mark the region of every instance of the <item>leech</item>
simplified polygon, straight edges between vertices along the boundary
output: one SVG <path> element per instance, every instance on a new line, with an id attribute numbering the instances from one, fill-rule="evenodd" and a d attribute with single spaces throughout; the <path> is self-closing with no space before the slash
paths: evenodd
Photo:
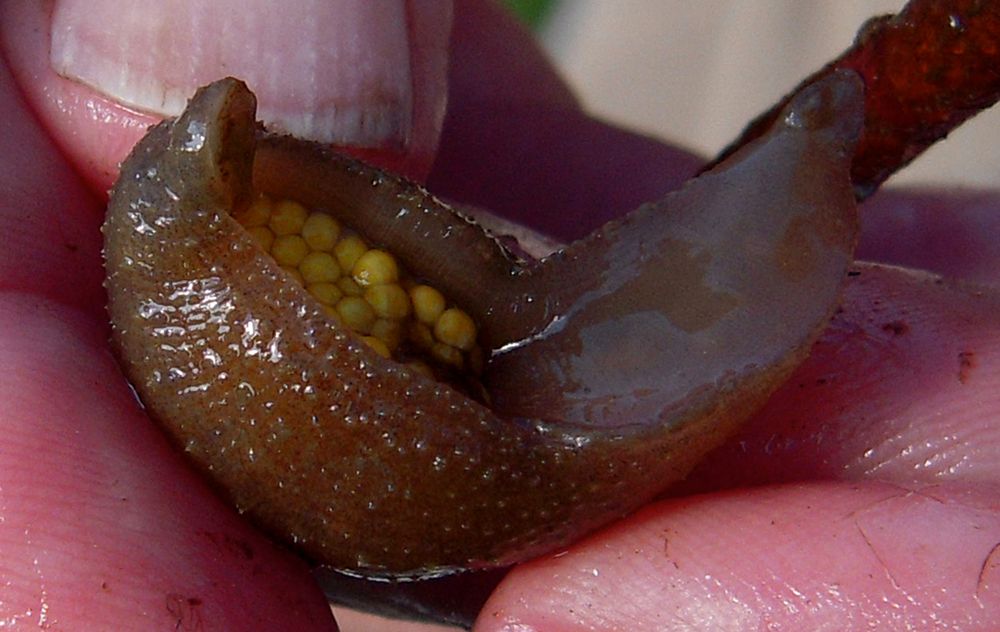
<path id="1" fill-rule="evenodd" d="M 684 474 L 755 410 L 802 359 L 834 309 L 858 231 L 849 174 L 851 148 L 861 121 L 861 85 L 855 74 L 836 73 L 798 96 L 769 133 L 678 192 L 640 209 L 539 262 L 519 260 L 478 227 L 412 184 L 299 140 L 258 133 L 253 96 L 241 82 L 227 78 L 198 91 L 181 117 L 153 128 L 123 165 L 104 228 L 113 342 L 124 369 L 149 412 L 230 500 L 258 524 L 324 565 L 367 576 L 422 577 L 507 564 L 553 549 L 634 509 Z M 425 310 L 436 318 L 431 341 L 401 332 L 431 324 Z M 435 352 L 435 343 L 447 343 L 454 352 Z"/>

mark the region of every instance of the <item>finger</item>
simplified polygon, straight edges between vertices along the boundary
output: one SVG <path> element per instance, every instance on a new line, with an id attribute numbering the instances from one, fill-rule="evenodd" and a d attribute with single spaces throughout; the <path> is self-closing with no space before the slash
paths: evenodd
<path id="1" fill-rule="evenodd" d="M 632 134 L 590 118 L 580 111 L 532 104 L 469 104 L 449 110 L 436 165 L 427 184 L 432 191 L 462 202 L 487 208 L 506 218 L 565 241 L 580 238 L 602 224 L 675 189 L 693 175 L 701 161 L 693 155 L 650 138 Z"/>
<path id="2" fill-rule="evenodd" d="M 995 192 L 964 190 L 941 191 L 931 189 L 896 191 L 889 189 L 876 195 L 861 207 L 862 235 L 858 250 L 858 258 L 922 269 L 974 283 L 1000 285 L 1000 210 L 1000 196 Z"/>
<path id="3" fill-rule="evenodd" d="M 454 19 L 450 42 L 452 63 L 449 68 L 449 107 L 461 109 L 466 103 L 534 103 L 567 109 L 580 108 L 578 101 L 530 32 L 501 3 L 494 0 L 456 0 L 454 7 Z"/>
<path id="4" fill-rule="evenodd" d="M 0 619 L 11 624 L 24 620 L 46 625 L 56 622 L 76 629 L 146 629 L 152 627 L 189 627 L 219 621 L 224 628 L 243 629 L 265 622 L 287 621 L 289 615 L 306 629 L 332 629 L 328 611 L 306 568 L 250 530 L 195 479 L 141 413 L 106 350 L 100 270 L 97 204 L 26 110 L 5 67 L 0 67 L 0 145 L 13 150 L 0 155 L 0 228 L 7 241 L 0 257 L 0 365 L 5 368 L 0 380 L 0 422 L 6 442 L 0 453 L 0 498 L 4 517 L 0 524 L 0 573 L 8 579 Z"/>
<path id="5" fill-rule="evenodd" d="M 946 282 L 926 274 L 862 264 L 856 268 L 846 287 L 842 308 L 802 366 L 733 440 L 708 457 L 675 493 L 811 479 L 872 479 L 925 484 L 947 480 L 1000 482 L 1000 425 L 996 424 L 1000 408 L 1000 294 Z"/>
<path id="6" fill-rule="evenodd" d="M 56 302 L 21 293 L 0 293 L 0 402 L 0 423 L 5 441 L 0 452 L 0 577 L 5 588 L 0 610 L 0 621 L 72 629 L 274 629 L 335 630 L 327 605 L 303 564 L 256 533 L 207 489 L 144 416 L 107 351 L 105 330 L 88 316 Z"/>
<path id="7" fill-rule="evenodd" d="M 995 503 L 997 487 L 940 486 L 913 490 L 875 483 L 857 485 L 829 483 L 772 488 L 675 500 L 650 506 L 629 520 L 596 535 L 565 552 L 532 562 L 512 572 L 486 605 L 474 629 L 533 631 L 607 630 L 902 629 L 924 629 L 937 626 L 977 630 L 991 630 L 1000 615 L 1000 514 Z"/>
<path id="8" fill-rule="evenodd" d="M 5 113 L 3 131 L 4 147 L 19 147 L 19 154 L 6 153 L 2 158 L 10 162 L 3 171 L 5 196 L 0 202 L 3 211 L 0 217 L 5 233 L 10 239 L 2 260 L 5 289 L 28 290 L 73 303 L 85 303 L 98 316 L 103 317 L 103 294 L 100 289 L 99 236 L 97 229 L 100 219 L 96 200 L 86 192 L 24 108 L 4 67 L 4 80 L 0 85 L 0 105 Z M 205 609 L 178 598 L 165 605 L 187 623 Z M 143 607 L 142 602 L 128 601 L 130 594 L 117 590 L 107 595 L 105 607 L 126 609 Z M 136 565 L 129 557 L 135 553 L 127 549 L 112 552 L 113 562 L 124 568 L 134 569 Z M 215 575 L 231 575 L 230 584 L 241 583 L 240 567 L 216 570 Z M 267 607 L 276 610 L 289 607 L 287 595 L 277 595 Z M 117 587 L 134 582 L 135 578 L 118 572 L 114 580 Z M 93 489 L 73 490 L 80 497 L 93 494 Z M 258 558 L 262 567 L 270 564 L 272 555 Z M 302 577 L 288 585 L 302 589 Z M 190 484 L 190 477 L 182 477 L 177 485 Z M 160 543 L 154 538 L 146 545 L 154 549 Z M 168 551 L 176 548 L 176 543 L 167 540 Z M 231 540 L 236 549 L 244 546 L 242 542 Z M 39 541 L 34 540 L 25 547 L 26 552 Z M 212 513 L 226 512 L 216 505 Z M 233 629 L 246 629 L 246 625 L 234 625 Z M 179 557 L 179 568 L 183 568 L 184 557 Z M 315 587 L 307 586 L 306 591 L 315 593 Z M 117 373 L 110 379 L 120 383 Z M 158 511 L 150 511 L 151 517 L 156 517 Z M 204 532 L 214 538 L 217 534 Z"/>
<path id="9" fill-rule="evenodd" d="M 32 107 L 84 178 L 101 192 L 107 189 L 117 172 L 117 165 L 151 122 L 163 115 L 176 114 L 197 86 L 229 74 L 245 78 L 259 95 L 261 117 L 275 129 L 363 150 L 371 157 L 389 162 L 397 170 L 419 176 L 427 172 L 437 144 L 445 97 L 446 46 L 450 13 L 449 3 L 398 0 L 376 3 L 341 0 L 335 3 L 306 1 L 287 3 L 188 0 L 180 3 L 136 2 L 123 9 L 119 2 L 5 3 L 0 11 L 0 43 Z"/>
<path id="10" fill-rule="evenodd" d="M 528 33 L 494 4 L 486 0 L 464 0 L 456 3 L 449 78 L 449 106 L 438 155 L 428 185 L 432 191 L 465 203 L 481 206 L 562 240 L 576 239 L 612 218 L 675 189 L 694 174 L 704 160 L 690 152 L 602 123 L 586 115 Z"/>
<path id="11" fill-rule="evenodd" d="M 0 233 L 5 240 L 0 252 L 0 291 L 25 291 L 38 293 L 68 305 L 84 309 L 96 319 L 103 318 L 104 299 L 101 285 L 99 225 L 100 218 L 95 197 L 91 195 L 39 127 L 21 98 L 6 67 L 0 65 L 0 146 L 6 149 L 0 153 Z"/>

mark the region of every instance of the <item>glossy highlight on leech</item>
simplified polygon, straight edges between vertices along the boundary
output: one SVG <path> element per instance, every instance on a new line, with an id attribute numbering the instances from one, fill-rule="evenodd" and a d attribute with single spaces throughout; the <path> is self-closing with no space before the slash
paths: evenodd
<path id="1" fill-rule="evenodd" d="M 861 111 L 861 83 L 850 73 L 839 73 L 807 90 L 788 107 L 799 125 L 783 125 L 700 179 L 538 262 L 518 259 L 475 224 L 412 184 L 304 141 L 258 132 L 252 95 L 240 81 L 224 79 L 198 91 L 181 117 L 153 128 L 123 166 L 104 228 L 112 341 L 124 370 L 149 412 L 225 496 L 264 529 L 295 546 L 315 562 L 363 576 L 414 578 L 510 564 L 559 546 L 634 509 L 687 471 L 750 415 L 801 360 L 833 310 L 856 237 L 856 216 L 847 170 Z M 386 253 L 414 284 L 432 287 L 475 325 L 477 345 L 490 357 L 470 388 L 439 372 L 423 372 L 365 340 L 373 323 L 356 329 L 290 272 L 244 220 L 262 194 L 270 200 L 293 200 L 309 213 L 324 212 L 375 251 Z M 297 275 L 306 255 L 296 250 Z"/>

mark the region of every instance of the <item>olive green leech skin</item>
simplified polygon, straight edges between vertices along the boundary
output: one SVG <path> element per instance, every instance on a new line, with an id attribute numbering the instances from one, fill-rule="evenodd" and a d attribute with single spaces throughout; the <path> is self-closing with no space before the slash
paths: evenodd
<path id="1" fill-rule="evenodd" d="M 769 134 L 664 200 L 649 204 L 537 263 L 517 260 L 477 226 L 413 185 L 309 143 L 265 134 L 255 123 L 255 98 L 239 80 L 225 79 L 198 91 L 181 117 L 152 128 L 123 165 L 103 228 L 113 345 L 127 376 L 149 413 L 241 512 L 318 563 L 360 575 L 418 578 L 512 563 L 560 546 L 638 507 L 678 479 L 753 412 L 803 358 L 835 307 L 856 238 L 856 213 L 847 172 L 861 113 L 861 82 L 851 73 L 838 73 L 800 94 Z M 311 212 L 324 212 L 394 258 L 417 283 L 428 283 L 469 316 L 487 359 L 478 394 L 380 353 L 277 262 L 239 220 L 263 192 L 272 200 L 295 200 Z"/>

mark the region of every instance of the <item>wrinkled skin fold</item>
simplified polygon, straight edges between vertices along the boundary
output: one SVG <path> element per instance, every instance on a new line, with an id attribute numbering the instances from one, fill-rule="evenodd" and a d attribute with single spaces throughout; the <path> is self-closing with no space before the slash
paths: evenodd
<path id="1" fill-rule="evenodd" d="M 104 226 L 109 306 L 115 351 L 145 407 L 226 497 L 264 529 L 294 545 L 315 561 L 353 574 L 400 578 L 426 577 L 514 563 L 566 543 L 634 509 L 677 480 L 760 406 L 802 359 L 834 309 L 858 230 L 848 170 L 861 115 L 861 86 L 855 74 L 837 73 L 799 94 L 770 132 L 675 194 L 640 209 L 540 262 L 519 261 L 470 223 L 415 186 L 302 141 L 260 133 L 254 122 L 254 98 L 239 80 L 221 80 L 197 92 L 183 116 L 153 128 L 123 165 Z M 492 403 L 488 406 L 380 356 L 325 316 L 319 305 L 252 242 L 230 214 L 247 203 L 255 189 L 326 209 L 394 253 L 417 275 L 430 279 L 474 314 L 494 355 L 484 379 Z"/>

